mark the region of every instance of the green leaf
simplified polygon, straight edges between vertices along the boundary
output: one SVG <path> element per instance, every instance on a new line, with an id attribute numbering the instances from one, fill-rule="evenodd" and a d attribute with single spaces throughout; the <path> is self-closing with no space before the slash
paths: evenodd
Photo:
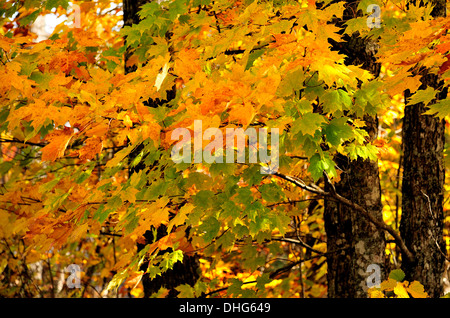
<path id="1" fill-rule="evenodd" d="M 125 226 L 125 234 L 128 234 L 132 232 L 139 224 L 139 217 L 137 217 L 135 211 L 130 212 L 132 213 L 127 214 L 126 219 L 128 221 Z M 106 211 L 105 212 L 106 214 Z"/>
<path id="2" fill-rule="evenodd" d="M 156 199 L 160 196 L 166 194 L 166 192 L 170 184 L 164 180 L 160 179 L 161 180 L 156 180 L 148 187 L 146 192 L 145 195 L 145 199 L 152 200 Z"/>
<path id="3" fill-rule="evenodd" d="M 429 105 L 429 110 L 428 110 L 422 114 L 429 115 L 434 115 L 442 119 L 446 116 L 450 116 L 450 99 L 444 99 L 446 100 L 441 100 L 435 103 L 436 104 Z"/>
<path id="4" fill-rule="evenodd" d="M 252 201 L 254 200 L 253 195 L 250 189 L 246 188 L 241 188 L 236 191 L 238 193 L 237 197 L 237 201 L 247 206 L 251 205 Z"/>
<path id="5" fill-rule="evenodd" d="M 176 287 L 174 288 L 180 293 L 176 296 L 179 298 L 193 298 L 195 297 L 193 287 L 187 284 L 183 284 Z"/>
<path id="6" fill-rule="evenodd" d="M 264 54 L 265 52 L 266 51 L 262 49 L 258 49 L 253 52 L 249 54 L 249 55 L 245 70 L 246 69 L 247 70 L 253 66 L 254 61 Z"/>
<path id="7" fill-rule="evenodd" d="M 352 105 L 352 101 L 348 93 L 340 88 L 336 90 L 331 90 L 326 92 L 321 98 L 323 105 L 323 111 L 327 113 L 330 112 L 334 112 L 338 110 L 343 111 L 341 110 L 346 110 L 350 109 Z"/>
<path id="8" fill-rule="evenodd" d="M 235 238 L 236 240 L 235 233 L 234 233 L 230 231 L 226 231 L 224 235 L 220 236 L 215 242 L 216 242 L 216 246 L 220 246 L 221 249 L 225 251 L 231 252 L 231 251 L 235 245 Z"/>
<path id="9" fill-rule="evenodd" d="M 14 165 L 15 164 L 11 161 L 7 161 L 0 164 L 0 175 L 5 175 Z"/>
<path id="10" fill-rule="evenodd" d="M 311 174 L 315 182 L 316 181 L 323 176 L 323 171 L 326 171 L 329 176 L 333 177 L 337 176 L 337 173 L 335 169 L 335 164 L 331 159 L 326 157 L 322 158 L 321 157 L 317 152 L 310 160 L 310 165 L 308 169 L 308 170 Z"/>
<path id="11" fill-rule="evenodd" d="M 164 272 L 168 270 L 173 268 L 174 264 L 178 262 L 182 262 L 183 258 L 183 254 L 181 250 L 176 250 L 171 253 L 165 254 L 165 255 L 159 266 L 160 266 L 161 269 L 163 273 Z"/>
<path id="12" fill-rule="evenodd" d="M 324 129 L 324 131 L 327 141 L 331 143 L 332 145 L 337 146 L 341 144 L 341 140 L 345 141 L 355 136 L 354 135 L 352 129 L 347 123 L 348 118 L 344 117 L 339 117 L 341 118 L 336 118 L 331 121 Z"/>
<path id="13" fill-rule="evenodd" d="M 265 289 L 265 285 L 271 282 L 272 280 L 269 273 L 264 273 L 264 274 L 260 276 L 256 279 L 257 281 L 256 288 L 259 290 L 263 290 Z"/>
<path id="14" fill-rule="evenodd" d="M 361 0 L 358 5 L 357 10 L 361 10 L 364 12 L 362 13 L 368 15 L 372 14 L 368 12 L 367 9 L 370 6 L 368 5 L 374 4 L 379 6 L 382 7 L 382 2 L 378 0 Z"/>
<path id="15" fill-rule="evenodd" d="M 96 166 L 93 166 L 86 171 L 85 171 L 80 174 L 75 182 L 78 184 L 80 184 L 86 180 L 91 176 L 92 172 L 95 167 Z"/>
<path id="16" fill-rule="evenodd" d="M 229 175 L 233 174 L 236 168 L 236 165 L 233 163 L 221 163 L 213 162 L 210 167 L 209 170 L 210 173 L 213 178 L 219 175 Z"/>
<path id="17" fill-rule="evenodd" d="M 394 269 L 396 270 L 392 270 L 389 275 L 389 278 L 393 279 L 399 282 L 401 282 L 405 277 L 405 273 L 400 269 Z"/>
<path id="18" fill-rule="evenodd" d="M 199 226 L 199 231 L 204 234 L 203 235 L 203 240 L 204 238 L 205 243 L 209 243 L 216 237 L 219 232 L 220 228 L 220 224 L 218 220 L 214 217 L 211 216 L 201 222 L 203 223 Z"/>
<path id="19" fill-rule="evenodd" d="M 345 148 L 346 151 L 348 156 L 351 160 L 355 160 L 359 157 L 363 158 L 364 159 L 377 160 L 378 158 L 377 156 L 378 150 L 376 146 L 370 144 L 364 145 L 348 144 Z"/>
<path id="20" fill-rule="evenodd" d="M 206 209 L 211 206 L 211 204 L 214 199 L 214 194 L 212 191 L 206 190 L 200 190 L 193 198 L 193 202 L 195 206 L 204 209 Z"/>
<path id="21" fill-rule="evenodd" d="M 234 295 L 234 297 L 237 297 L 242 294 L 242 288 L 243 282 L 238 279 L 234 278 L 230 279 L 231 284 L 227 289 L 227 294 L 230 295 Z"/>
<path id="22" fill-rule="evenodd" d="M 69 0 L 47 0 L 46 3 L 45 8 L 46 10 L 50 10 L 54 8 L 58 8 L 56 7 L 61 6 L 64 8 L 67 8 L 69 3 Z"/>
<path id="23" fill-rule="evenodd" d="M 261 194 L 262 198 L 268 202 L 277 202 L 281 200 L 284 196 L 284 195 L 280 188 L 277 184 L 271 183 L 269 184 L 264 184 L 258 188 Z"/>
<path id="24" fill-rule="evenodd" d="M 46 183 L 39 186 L 39 192 L 45 194 L 43 193 L 48 193 L 58 184 L 60 180 L 59 178 L 56 178 Z"/>
<path id="25" fill-rule="evenodd" d="M 370 115 L 376 115 L 377 111 L 383 107 L 384 107 L 385 103 L 386 94 L 382 94 L 380 90 L 383 84 L 381 81 L 375 80 L 370 81 L 362 84 L 361 89 L 357 90 L 354 94 L 355 101 L 355 105 L 351 110 L 355 109 L 355 113 L 358 117 L 362 117 L 366 113 Z"/>
<path id="26" fill-rule="evenodd" d="M 120 286 L 125 279 L 129 276 L 128 270 L 127 268 L 122 271 L 116 274 L 113 278 L 109 283 L 107 287 L 107 289 L 108 291 L 115 290 Z"/>
<path id="27" fill-rule="evenodd" d="M 437 92 L 434 88 L 430 87 L 428 87 L 424 90 L 419 90 L 413 95 L 408 100 L 408 104 L 411 105 L 422 103 L 426 106 L 433 100 Z"/>
<path id="28" fill-rule="evenodd" d="M 264 175 L 260 173 L 260 167 L 257 165 L 253 165 L 249 167 L 243 172 L 243 173 L 242 177 L 245 182 L 251 187 L 251 186 L 260 184 Z"/>
<path id="29" fill-rule="evenodd" d="M 294 134 L 298 133 L 299 131 L 303 134 L 306 135 L 306 134 L 310 135 L 314 137 L 315 132 L 319 129 L 321 124 L 326 122 L 323 116 L 317 113 L 305 113 L 302 118 L 296 120 L 293 125 L 292 132 Z"/>

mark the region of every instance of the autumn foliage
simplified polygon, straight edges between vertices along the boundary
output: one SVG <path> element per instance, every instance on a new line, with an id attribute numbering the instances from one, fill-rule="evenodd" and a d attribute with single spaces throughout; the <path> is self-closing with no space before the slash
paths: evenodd
<path id="1" fill-rule="evenodd" d="M 37 42 L 31 27 L 37 16 L 74 14 L 69 1 L 43 1 L 5 1 L 0 4 L 0 138 L 2 154 L 0 161 L 0 296 L 9 297 L 143 297 L 142 275 L 160 276 L 187 255 L 198 255 L 201 273 L 195 286 L 179 285 L 179 297 L 327 297 L 326 236 L 323 217 L 323 198 L 275 175 L 260 174 L 260 163 L 173 163 L 171 132 L 180 127 L 193 130 L 194 120 L 202 120 L 203 129 L 218 128 L 226 135 L 226 128 L 280 128 L 279 173 L 320 188 L 324 185 L 323 172 L 333 181 L 338 181 L 341 173 L 332 158 L 338 153 L 354 158 L 379 159 L 384 221 L 397 230 L 401 214 L 399 178 L 404 90 L 414 92 L 408 102 L 430 104 L 427 113 L 447 119 L 450 114 L 450 98 L 431 104 L 437 92 L 433 87 L 420 91 L 420 67 L 426 67 L 443 78 L 446 87 L 450 82 L 450 18 L 431 18 L 432 5 L 406 5 L 405 1 L 363 0 L 342 33 L 334 21 L 343 17 L 345 2 L 323 1 L 172 0 L 146 3 L 140 12 L 141 23 L 123 27 L 121 0 L 71 1 L 81 9 L 80 27 L 73 27 L 73 21 L 58 24 L 48 39 Z M 377 40 L 377 60 L 381 65 L 381 76 L 375 77 L 361 66 L 347 65 L 345 56 L 332 49 L 329 39 L 339 42 L 355 32 Z M 402 282 L 394 276 L 379 290 L 369 290 L 371 296 L 427 296 L 418 282 Z M 77 263 L 81 268 L 81 288 L 68 289 L 66 266 Z M 367 27 L 367 5 L 376 4 L 381 7 L 382 28 Z M 142 235 L 164 224 L 168 234 L 138 251 L 137 246 L 145 241 Z M 363 116 L 379 116 L 379 137 L 369 143 Z M 398 267 L 400 255 L 395 243 L 388 235 L 387 253 L 393 270 Z M 445 200 L 446 221 L 445 238 L 449 247 L 449 201 Z M 165 297 L 169 291 L 162 287 L 155 297 Z M 150 262 L 145 273 L 141 268 L 142 262 Z M 133 72 L 125 73 L 125 67 L 136 66 Z M 124 61 L 127 48 L 132 54 Z M 149 101 L 158 101 L 158 106 L 149 105 Z"/>

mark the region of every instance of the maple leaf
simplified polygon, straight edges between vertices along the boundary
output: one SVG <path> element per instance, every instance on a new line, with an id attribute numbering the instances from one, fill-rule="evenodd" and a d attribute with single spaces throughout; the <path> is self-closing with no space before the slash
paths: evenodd
<path id="1" fill-rule="evenodd" d="M 413 298 L 427 298 L 428 296 L 429 295 L 425 292 L 424 287 L 421 283 L 417 281 L 414 281 L 406 288 Z"/>
<path id="2" fill-rule="evenodd" d="M 198 60 L 200 56 L 196 49 L 189 49 L 187 48 L 182 50 L 178 53 L 177 58 L 174 63 L 174 72 L 181 78 L 186 82 L 192 78 L 195 74 L 201 70 L 201 66 Z"/>
<path id="3" fill-rule="evenodd" d="M 406 102 L 410 104 L 423 102 L 429 109 L 426 113 L 444 117 L 450 114 L 447 99 L 435 100 L 441 87 L 421 89 L 421 77 L 412 72 L 425 66 L 446 81 L 450 75 L 448 58 L 450 19 L 429 19 L 432 6 L 397 3 L 403 10 L 380 1 L 362 0 L 356 6 L 365 15 L 350 19 L 345 15 L 346 3 L 326 0 L 319 6 L 315 0 L 284 2 L 218 0 L 211 4 L 198 0 L 150 1 L 141 8 L 139 23 L 121 27 L 127 6 L 118 6 L 119 1 L 80 1 L 82 27 L 73 29 L 61 23 L 49 39 L 34 44 L 34 38 L 25 36 L 29 28 L 16 22 L 30 21 L 55 6 L 57 15 L 70 16 L 67 0 L 47 0 L 45 11 L 34 7 L 39 1 L 32 0 L 16 13 L 14 1 L 6 1 L 3 27 L 5 35 L 0 35 L 0 119 L 3 159 L 0 163 L 0 173 L 5 185 L 0 202 L 0 248 L 7 247 L 0 262 L 0 274 L 10 278 L 0 282 L 1 296 L 16 297 L 26 292 L 33 296 L 75 296 L 79 290 L 53 289 L 48 278 L 34 279 L 40 289 L 18 287 L 16 282 L 27 282 L 20 259 L 32 263 L 44 259 L 50 270 L 83 260 L 83 268 L 97 268 L 90 282 L 94 288 L 83 290 L 83 296 L 93 296 L 106 280 L 111 282 L 101 294 L 117 291 L 117 297 L 132 295 L 143 296 L 144 274 L 165 280 L 170 269 L 185 256 L 199 255 L 200 278 L 194 286 L 183 284 L 174 289 L 162 288 L 152 296 L 164 297 L 176 291 L 192 298 L 218 289 L 216 296 L 279 297 L 324 297 L 327 291 L 325 280 L 327 269 L 322 256 L 301 264 L 311 274 L 305 287 L 280 275 L 274 281 L 271 277 L 299 259 L 291 245 L 277 240 L 297 236 L 292 230 L 292 218 L 308 214 L 298 225 L 301 232 L 312 236 L 314 249 L 325 253 L 327 229 L 320 209 L 314 209 L 309 192 L 286 184 L 275 176 L 261 176 L 259 164 L 207 163 L 174 163 L 170 156 L 172 130 L 185 127 L 192 134 L 195 122 L 201 119 L 204 129 L 217 127 L 225 137 L 225 128 L 234 126 L 281 127 L 280 149 L 269 149 L 279 156 L 280 169 L 300 180 L 319 181 L 324 171 L 338 183 L 341 165 L 333 160 L 338 153 L 354 159 L 378 160 L 381 190 L 394 189 L 402 140 L 398 124 L 403 112 L 403 91 L 409 89 L 413 94 Z M 357 31 L 373 43 L 364 53 L 377 49 L 376 61 L 385 69 L 375 78 L 363 65 L 346 65 L 356 53 L 334 47 L 350 44 L 344 38 Z M 370 297 L 427 297 L 419 282 L 404 282 L 404 273 L 397 270 L 378 288 L 369 290 Z M 370 143 L 362 119 L 367 114 L 383 118 L 380 138 Z M 368 29 L 366 7 L 377 3 L 382 9 L 383 28 Z M 167 234 L 150 244 L 143 234 L 152 229 L 158 232 L 166 225 Z M 42 144 L 42 135 L 48 143 L 42 150 L 42 160 L 31 159 Z M 382 191 L 388 205 L 398 193 Z M 385 219 L 392 220 L 393 206 L 383 209 Z M 73 136 L 85 136 L 68 153 Z M 297 266 L 287 268 L 296 276 Z M 146 274 L 139 268 L 148 262 Z M 51 162 L 70 154 L 70 159 Z M 266 269 L 261 276 L 257 268 Z"/>
<path id="4" fill-rule="evenodd" d="M 347 123 L 347 118 L 343 117 L 339 118 L 334 118 L 324 129 L 324 133 L 327 139 L 332 145 L 336 146 L 340 144 L 342 140 L 346 140 L 352 138 L 354 135 L 351 127 Z"/>
<path id="5" fill-rule="evenodd" d="M 241 104 L 236 104 L 230 109 L 229 114 L 229 120 L 230 122 L 237 121 L 245 128 L 250 124 L 254 116 L 255 112 L 254 108 L 251 103 L 245 102 L 244 104 L 240 105 Z"/>
<path id="6" fill-rule="evenodd" d="M 83 161 L 93 159 L 96 155 L 100 153 L 103 147 L 103 141 L 101 137 L 100 137 L 95 136 L 87 139 L 86 138 L 85 145 L 78 151 L 80 159 Z"/>
<path id="7" fill-rule="evenodd" d="M 2 34 L 1 36 L 0 34 L 0 48 L 4 50 L 5 52 L 9 52 L 12 44 L 14 43 L 14 39 L 9 38 Z"/>
<path id="8" fill-rule="evenodd" d="M 437 92 L 434 88 L 430 87 L 428 87 L 424 90 L 420 90 L 416 91 L 416 93 L 409 98 L 408 102 L 412 105 L 419 103 L 423 103 L 426 107 L 434 98 Z"/>
<path id="9" fill-rule="evenodd" d="M 67 127 L 61 130 L 56 130 L 46 136 L 46 140 L 50 143 L 41 149 L 42 153 L 42 160 L 46 160 L 53 161 L 64 156 L 64 153 L 70 141 L 74 135 L 73 129 Z"/>
<path id="10" fill-rule="evenodd" d="M 448 99 L 443 99 L 445 100 L 440 100 L 433 104 L 429 105 L 429 109 L 423 114 L 427 115 L 434 115 L 440 118 L 443 118 L 450 115 L 450 100 Z"/>
<path id="11" fill-rule="evenodd" d="M 133 232 L 133 234 L 138 236 L 138 237 L 142 235 L 149 229 L 153 226 L 156 228 L 160 225 L 167 222 L 169 217 L 169 208 L 166 206 L 168 202 L 168 198 L 160 198 L 155 202 L 148 205 L 140 209 L 139 215 L 141 216 L 139 220 L 139 224 Z"/>
<path id="12" fill-rule="evenodd" d="M 299 131 L 303 134 L 307 134 L 313 136 L 314 136 L 320 125 L 321 124 L 326 122 L 323 116 L 319 114 L 315 113 L 306 113 L 299 119 L 294 122 L 293 130 L 292 131 L 294 134 Z"/>
<path id="13" fill-rule="evenodd" d="M 410 298 L 409 294 L 408 293 L 404 283 L 398 282 L 396 286 L 394 288 L 394 292 L 398 297 L 399 298 Z"/>

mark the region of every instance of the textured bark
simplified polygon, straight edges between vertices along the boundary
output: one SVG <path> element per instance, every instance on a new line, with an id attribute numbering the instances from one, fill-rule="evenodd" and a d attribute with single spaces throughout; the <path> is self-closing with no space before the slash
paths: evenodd
<path id="1" fill-rule="evenodd" d="M 443 158 L 445 121 L 432 116 L 421 115 L 427 108 L 422 104 L 405 106 L 405 113 L 403 121 L 403 147 L 404 155 L 402 193 L 402 213 L 400 225 L 400 232 L 408 248 L 415 256 L 415 262 L 403 261 L 402 266 L 408 280 L 416 280 L 422 283 L 431 297 L 439 297 L 443 291 L 443 287 L 441 279 L 444 270 L 445 254 L 446 249 L 443 237 L 444 216 L 443 209 L 443 201 L 445 172 Z M 422 79 L 421 89 L 428 87 L 438 87 L 437 76 L 433 74 L 426 74 Z M 443 92 L 440 97 L 444 99 L 447 92 Z M 405 97 L 411 94 L 406 92 Z"/>
<path id="2" fill-rule="evenodd" d="M 385 273 L 385 239 L 384 232 L 354 210 L 345 205 L 328 199 L 325 200 L 324 219 L 327 236 L 327 251 L 338 251 L 327 256 L 328 268 L 327 278 L 328 282 L 328 298 L 367 298 L 367 278 L 370 273 L 366 273 L 367 267 L 371 264 L 376 264 L 380 266 L 381 274 Z M 359 159 L 352 162 L 344 156 L 339 156 L 336 160 L 338 166 L 344 169 L 339 182 L 335 184 L 336 192 L 355 203 L 364 207 L 377 219 L 382 221 L 381 193 L 377 162 Z M 373 139 L 376 135 L 377 123 L 375 118 L 368 116 L 364 118 Z"/>
<path id="3" fill-rule="evenodd" d="M 328 254 L 327 258 L 328 268 L 327 276 L 328 284 L 328 298 L 367 298 L 367 277 L 371 274 L 366 272 L 367 268 L 370 264 L 376 264 L 380 266 L 381 272 L 381 280 L 386 271 L 385 240 L 384 231 L 378 229 L 375 225 L 346 205 L 329 199 L 325 200 L 324 215 L 325 228 L 327 236 L 327 250 L 337 252 Z M 338 155 L 335 159 L 339 168 L 343 170 L 340 181 L 335 184 L 336 192 L 342 196 L 366 208 L 372 216 L 382 221 L 381 193 L 378 166 L 378 162 L 360 159 L 352 161 L 342 155 Z M 376 42 L 361 38 L 356 33 L 352 36 L 345 38 L 346 42 L 338 42 L 330 41 L 334 49 L 347 56 L 345 64 L 361 65 L 365 69 L 378 76 L 380 68 L 374 57 L 376 50 Z M 371 141 L 377 138 L 378 122 L 376 117 L 365 116 L 366 127 Z M 358 3 L 348 3 L 345 13 L 343 19 L 335 23 L 342 27 L 343 23 L 353 16 Z"/>
<path id="4" fill-rule="evenodd" d="M 193 286 L 199 277 L 199 264 L 197 255 L 188 255 L 184 254 L 183 261 L 175 263 L 173 269 L 165 272 L 160 276 L 150 279 L 148 274 L 144 275 L 142 280 L 144 291 L 144 297 L 149 297 L 163 287 L 169 289 L 168 297 L 175 297 L 178 293 L 175 288 L 182 284 L 188 284 Z M 123 0 L 124 14 L 124 26 L 128 26 L 139 23 L 139 17 L 137 13 L 142 5 L 152 0 Z M 176 97 L 175 86 L 172 91 L 167 91 L 167 100 L 149 100 L 143 103 L 149 107 L 158 107 Z M 142 250 L 146 245 L 154 242 L 153 233 L 154 229 L 150 229 L 144 234 L 145 244 L 137 244 L 138 251 Z M 162 225 L 157 228 L 157 234 L 156 241 L 167 235 L 167 231 L 166 226 Z M 142 149 L 142 144 L 130 154 L 130 163 L 135 156 L 139 154 Z M 129 170 L 130 174 L 140 171 L 144 168 L 141 163 Z M 134 65 L 132 66 L 125 66 L 125 73 L 133 72 L 138 68 Z M 128 47 L 125 53 L 125 62 L 133 54 L 132 50 Z M 148 267 L 148 262 L 144 262 L 141 267 L 144 272 Z M 162 254 L 173 251 L 170 247 L 169 249 L 158 252 Z"/>
<path id="5" fill-rule="evenodd" d="M 443 159 L 445 121 L 435 117 L 421 114 L 428 108 L 422 104 L 406 105 L 403 123 L 403 153 L 404 151 L 402 190 L 402 213 L 400 225 L 400 232 L 408 248 L 415 255 L 415 260 L 411 262 L 403 260 L 402 265 L 407 280 L 416 280 L 422 283 L 430 297 L 440 297 L 443 292 L 443 284 L 442 277 L 444 273 L 446 248 L 443 238 L 444 215 L 443 208 L 445 171 Z M 420 89 L 432 87 L 438 90 L 442 83 L 437 74 L 430 74 L 429 70 L 421 68 L 419 72 L 422 76 Z M 435 17 L 442 17 L 446 15 L 445 0 L 433 0 L 434 8 L 431 14 Z M 437 100 L 447 98 L 447 88 L 438 94 Z M 405 98 L 411 97 L 412 93 L 408 89 L 405 93 Z"/>

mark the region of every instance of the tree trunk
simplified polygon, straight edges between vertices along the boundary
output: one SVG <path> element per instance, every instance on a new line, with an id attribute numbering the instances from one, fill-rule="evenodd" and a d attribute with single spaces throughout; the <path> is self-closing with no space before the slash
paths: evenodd
<path id="1" fill-rule="evenodd" d="M 328 298 L 367 298 L 367 278 L 370 273 L 366 272 L 370 264 L 377 264 L 380 268 L 380 275 L 379 279 L 383 279 L 383 273 L 385 273 L 385 239 L 384 232 L 346 205 L 327 199 L 325 201 L 324 216 L 325 228 L 327 236 L 327 250 L 332 253 L 327 255 L 328 271 L 327 275 L 328 285 Z M 346 156 L 338 156 L 336 163 L 344 171 L 341 175 L 341 180 L 335 184 L 336 192 L 367 209 L 377 219 L 382 220 L 381 192 L 377 161 L 358 159 L 351 162 Z M 377 127 L 377 119 L 366 115 L 365 120 L 372 137 L 376 137 Z"/>
<path id="2" fill-rule="evenodd" d="M 367 279 L 371 272 L 367 273 L 369 265 L 374 264 L 378 265 L 380 269 L 380 279 L 384 278 L 386 257 L 385 252 L 385 238 L 384 233 L 369 221 L 347 206 L 326 198 L 324 210 L 324 219 L 327 238 L 327 251 L 331 252 L 327 256 L 328 270 L 327 274 L 328 286 L 328 298 L 367 298 Z M 341 180 L 335 184 L 336 192 L 341 195 L 366 208 L 375 218 L 382 220 L 381 192 L 378 167 L 378 161 L 364 160 L 360 158 L 352 161 L 343 155 L 338 155 L 335 159 L 337 165 L 342 171 Z M 375 62 L 374 53 L 375 43 L 370 40 L 360 38 L 356 33 L 344 42 L 337 43 L 331 40 L 333 47 L 347 56 L 346 64 L 361 65 L 377 77 L 381 66 Z M 369 142 L 377 138 L 378 128 L 378 121 L 376 117 L 364 116 L 363 120 L 366 122 L 366 129 L 370 137 Z M 353 16 L 358 3 L 348 3 L 343 19 L 335 24 L 340 26 Z M 325 191 L 330 191 L 327 184 Z"/>
<path id="3" fill-rule="evenodd" d="M 435 117 L 421 114 L 428 108 L 422 104 L 406 105 L 403 123 L 403 151 L 404 155 L 403 168 L 402 199 L 402 212 L 400 226 L 400 232 L 408 248 L 415 256 L 415 260 L 411 262 L 403 260 L 402 265 L 407 280 L 416 280 L 423 284 L 430 297 L 440 297 L 443 292 L 442 275 L 443 277 L 446 250 L 443 235 L 444 217 L 443 208 L 445 171 L 443 159 L 445 121 Z M 438 89 L 441 83 L 437 74 L 431 74 L 427 69 L 423 69 L 419 72 L 423 74 L 420 89 L 431 87 Z M 445 0 L 435 0 L 436 5 L 432 12 L 433 17 L 445 17 Z M 437 99 L 446 98 L 447 88 L 438 94 Z M 413 94 L 407 90 L 405 94 L 405 100 Z"/>
<path id="4" fill-rule="evenodd" d="M 184 254 L 183 261 L 175 263 L 173 269 L 167 271 L 151 280 L 148 274 L 144 275 L 142 280 L 144 291 L 144 297 L 150 297 L 153 293 L 158 292 L 161 287 L 169 289 L 168 297 L 175 297 L 178 293 L 175 288 L 180 285 L 187 284 L 193 286 L 199 277 L 199 264 L 197 255 L 188 255 Z M 139 17 L 137 13 L 142 5 L 152 0 L 123 0 L 124 16 L 124 26 L 128 26 L 139 23 Z M 157 237 L 153 238 L 152 229 L 150 229 L 144 234 L 145 244 L 137 244 L 138 251 L 142 250 L 146 245 L 160 239 L 168 234 L 165 226 L 162 225 L 157 228 Z M 167 93 L 167 100 L 151 100 L 144 102 L 144 105 L 151 107 L 157 107 L 169 101 L 175 97 L 175 92 L 171 91 Z M 134 157 L 140 153 L 143 147 L 139 146 L 130 155 L 130 162 L 132 162 Z M 128 171 L 131 174 L 137 172 L 143 169 L 142 162 Z M 136 65 L 131 66 L 125 66 L 125 73 L 136 71 Z M 128 47 L 125 54 L 125 63 L 133 52 Z M 146 271 L 148 267 L 148 262 L 144 262 L 141 267 L 141 270 Z M 167 250 L 158 252 L 162 254 L 173 251 L 170 247 Z"/>

